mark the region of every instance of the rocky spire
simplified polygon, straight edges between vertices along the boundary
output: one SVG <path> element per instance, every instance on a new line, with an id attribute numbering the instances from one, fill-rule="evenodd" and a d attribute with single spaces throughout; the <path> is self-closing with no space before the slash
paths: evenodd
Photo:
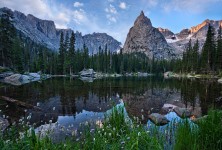
<path id="1" fill-rule="evenodd" d="M 145 25 L 152 26 L 150 19 L 145 16 L 143 11 L 141 11 L 140 15 L 139 15 L 134 23 L 134 26 L 141 26 Z"/>
<path id="2" fill-rule="evenodd" d="M 150 19 L 145 16 L 142 10 L 140 14 L 138 17 L 137 17 L 133 27 L 130 30 L 127 36 L 123 49 L 123 53 L 143 52 L 144 53 L 150 58 L 154 57 L 153 56 L 158 59 L 166 58 L 167 59 L 171 57 L 173 52 L 172 51 L 171 47 L 168 45 L 164 37 L 160 32 L 160 31 L 152 26 Z"/>

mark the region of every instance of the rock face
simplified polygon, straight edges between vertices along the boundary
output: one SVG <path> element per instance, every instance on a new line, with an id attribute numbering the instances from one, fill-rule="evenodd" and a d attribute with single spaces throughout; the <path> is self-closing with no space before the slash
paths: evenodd
<path id="1" fill-rule="evenodd" d="M 5 12 L 12 13 L 14 17 L 13 21 L 15 26 L 17 30 L 24 34 L 25 37 L 28 37 L 33 41 L 38 44 L 44 45 L 50 49 L 57 51 L 59 48 L 59 44 L 60 36 L 61 32 L 63 32 L 65 36 L 67 34 L 71 35 L 72 30 L 70 29 L 56 29 L 55 25 L 53 21 L 46 20 L 42 20 L 30 14 L 26 16 L 26 15 L 22 13 L 17 11 L 13 11 L 9 9 L 4 7 L 5 8 L 0 8 L 0 14 L 5 13 Z M 98 33 L 90 34 L 83 36 L 80 32 L 76 31 L 75 35 L 76 39 L 76 49 L 82 49 L 83 47 L 84 42 L 89 49 L 89 53 L 91 54 L 92 52 L 96 53 L 98 49 L 99 45 L 100 46 L 104 49 L 106 44 L 107 44 L 108 49 L 112 51 L 113 52 L 120 49 L 120 47 L 121 43 L 116 40 L 112 37 L 104 33 Z"/>
<path id="2" fill-rule="evenodd" d="M 172 57 L 175 56 L 173 50 L 167 43 L 164 37 L 160 32 L 159 30 L 153 27 L 151 22 L 149 18 L 146 17 L 142 11 L 140 15 L 139 15 L 134 23 L 134 26 L 130 28 L 129 32 L 126 39 L 123 49 L 123 53 L 143 52 L 144 53 L 150 58 L 154 57 L 158 59 L 162 58 L 166 58 L 167 59 Z"/>
<path id="3" fill-rule="evenodd" d="M 158 27 L 158 30 L 162 33 L 164 37 L 171 38 L 174 36 L 174 33 L 168 29 L 164 29 L 160 27 Z"/>
<path id="4" fill-rule="evenodd" d="M 207 32 L 208 30 L 208 26 L 210 25 L 214 28 L 216 32 L 215 32 L 216 34 L 219 27 L 220 26 L 222 26 L 222 20 L 214 21 L 216 20 L 211 20 L 207 19 L 200 24 L 196 26 L 194 26 L 189 29 L 184 29 L 179 32 L 180 33 L 175 34 L 175 38 L 173 41 L 172 39 L 167 32 L 168 31 L 161 31 L 161 32 L 164 36 L 169 45 L 170 45 L 174 48 L 175 52 L 175 53 L 179 54 L 180 57 L 182 53 L 186 47 L 190 39 L 192 40 L 192 44 L 194 44 L 194 43 L 197 39 L 199 42 L 200 50 L 204 44 L 206 37 Z"/>

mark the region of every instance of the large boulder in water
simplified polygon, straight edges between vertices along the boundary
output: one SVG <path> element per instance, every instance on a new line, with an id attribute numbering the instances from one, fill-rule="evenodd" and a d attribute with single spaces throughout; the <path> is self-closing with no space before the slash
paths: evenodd
<path id="1" fill-rule="evenodd" d="M 9 76 L 4 79 L 4 82 L 14 85 L 21 85 L 22 84 L 20 80 L 20 79 L 22 75 L 20 74 L 14 74 L 10 76 Z"/>
<path id="2" fill-rule="evenodd" d="M 22 75 L 20 79 L 20 80 L 22 83 L 22 84 L 31 82 L 31 77 L 27 75 Z"/>
<path id="3" fill-rule="evenodd" d="M 175 106 L 174 111 L 179 117 L 184 118 L 190 117 L 192 114 L 192 113 L 191 109 L 185 108 L 176 107 Z"/>
<path id="4" fill-rule="evenodd" d="M 154 124 L 159 125 L 163 125 L 168 124 L 169 120 L 164 116 L 158 113 L 151 113 L 153 114 L 149 115 L 149 118 Z"/>

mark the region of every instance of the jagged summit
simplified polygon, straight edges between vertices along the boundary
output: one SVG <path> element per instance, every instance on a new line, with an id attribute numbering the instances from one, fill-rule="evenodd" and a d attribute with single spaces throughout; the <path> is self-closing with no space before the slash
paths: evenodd
<path id="1" fill-rule="evenodd" d="M 123 49 L 123 53 L 143 52 L 144 53 L 150 58 L 154 57 L 158 59 L 163 59 L 163 58 L 167 59 L 171 58 L 174 54 L 171 47 L 168 45 L 164 37 L 160 32 L 159 30 L 153 27 L 151 22 L 149 18 L 146 17 L 142 11 L 138 17 L 136 19 L 133 27 L 131 27 L 128 33 Z"/>
<path id="2" fill-rule="evenodd" d="M 145 16 L 143 11 L 142 10 L 139 16 L 138 16 L 134 23 L 134 26 L 141 26 L 145 25 L 152 26 L 150 19 Z"/>
<path id="3" fill-rule="evenodd" d="M 142 10 L 140 14 L 140 15 L 145 16 L 143 10 Z"/>

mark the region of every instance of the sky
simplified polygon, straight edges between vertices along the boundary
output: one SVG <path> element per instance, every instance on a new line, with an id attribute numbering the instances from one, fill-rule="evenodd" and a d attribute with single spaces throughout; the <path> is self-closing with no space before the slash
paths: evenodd
<path id="1" fill-rule="evenodd" d="M 26 14 L 32 14 L 40 19 L 51 20 L 55 21 L 56 28 L 70 28 L 76 31 L 82 32 L 82 35 L 95 32 L 106 33 L 110 35 L 119 41 L 124 44 L 128 32 L 131 26 L 132 27 L 135 20 L 142 10 L 143 10 L 146 16 L 151 19 L 152 25 L 155 27 L 160 27 L 169 29 L 175 33 L 179 32 L 183 29 L 192 27 L 202 22 L 207 19 L 218 20 L 222 20 L 222 0 L 0 0 L 0 7 L 7 7 L 13 10 L 17 10 Z"/>

